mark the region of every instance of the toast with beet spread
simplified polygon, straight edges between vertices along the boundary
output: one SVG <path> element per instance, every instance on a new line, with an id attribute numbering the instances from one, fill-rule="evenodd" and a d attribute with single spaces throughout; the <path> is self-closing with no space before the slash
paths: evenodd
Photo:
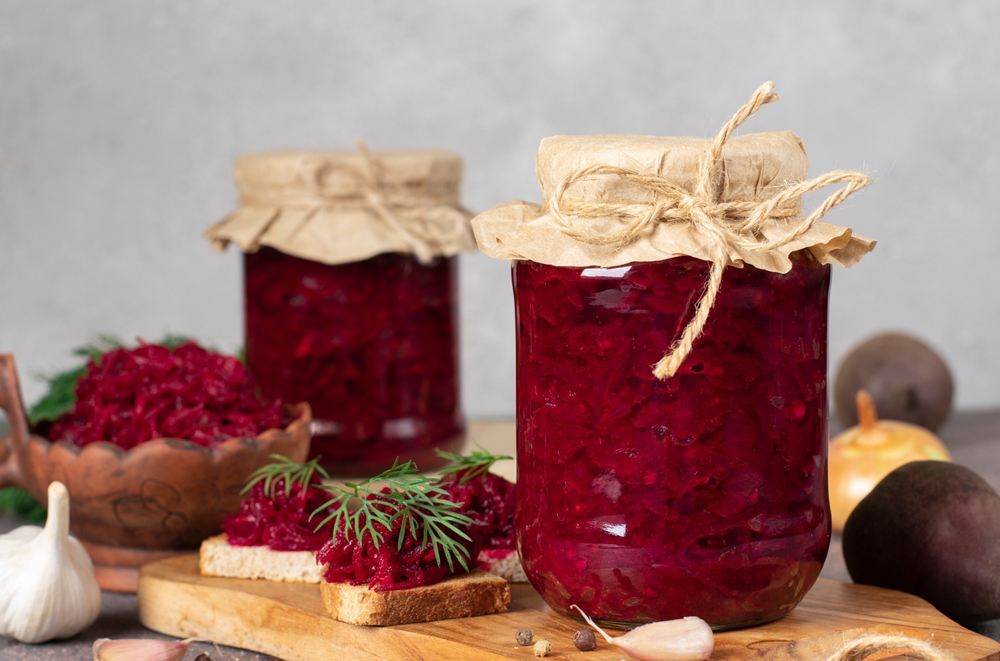
<path id="1" fill-rule="evenodd" d="M 453 462 L 439 479 L 418 474 L 412 462 L 398 465 L 367 482 L 327 488 L 340 494 L 331 505 L 334 535 L 317 554 L 318 561 L 326 564 L 321 590 L 327 612 L 340 621 L 368 625 L 400 624 L 505 612 L 511 596 L 507 580 L 476 569 L 477 560 L 483 548 L 513 542 L 513 485 L 487 470 L 498 459 L 482 450 L 471 457 L 448 456 Z"/>
<path id="2" fill-rule="evenodd" d="M 514 546 L 514 485 L 487 470 L 499 458 L 482 451 L 467 457 L 447 455 L 453 462 L 438 479 L 420 475 L 412 462 L 396 463 L 390 470 L 357 484 L 323 486 L 320 476 L 327 477 L 316 461 L 298 465 L 282 457 L 253 475 L 239 513 L 228 517 L 222 526 L 226 534 L 206 540 L 201 547 L 200 567 L 203 575 L 320 583 L 325 607 L 334 618 L 345 622 L 377 626 L 462 617 L 505 611 L 511 596 L 507 579 L 523 576 Z M 498 577 L 478 568 L 506 574 Z"/>
<path id="3" fill-rule="evenodd" d="M 510 601 L 510 587 L 507 580 L 481 570 L 454 575 L 434 584 L 408 589 L 377 591 L 362 585 L 322 581 L 321 590 L 324 607 L 331 616 L 342 622 L 368 626 L 387 626 L 459 618 L 505 612 Z"/>

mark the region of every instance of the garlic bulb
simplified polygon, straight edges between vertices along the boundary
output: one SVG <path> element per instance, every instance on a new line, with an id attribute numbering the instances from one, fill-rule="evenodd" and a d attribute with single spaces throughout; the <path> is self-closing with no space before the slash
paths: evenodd
<path id="1" fill-rule="evenodd" d="M 101 603 L 100 589 L 96 581 L 92 562 L 80 542 L 69 536 L 69 497 L 66 487 L 61 482 L 52 482 L 48 489 L 48 516 L 45 527 L 24 526 L 0 537 L 0 633 L 26 643 L 37 643 L 56 638 L 65 638 L 73 636 L 92 624 L 97 618 Z"/>

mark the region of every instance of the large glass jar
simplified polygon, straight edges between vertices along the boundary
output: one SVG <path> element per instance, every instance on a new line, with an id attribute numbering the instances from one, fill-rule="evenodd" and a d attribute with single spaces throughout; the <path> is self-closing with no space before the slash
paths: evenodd
<path id="1" fill-rule="evenodd" d="M 322 464 L 332 473 L 342 475 L 372 475 L 390 467 L 396 458 L 413 459 L 423 471 L 441 465 L 434 448 L 452 449 L 462 442 L 463 424 L 459 406 L 456 313 L 457 257 L 439 258 L 426 266 L 409 254 L 383 254 L 361 261 L 331 265 L 289 255 L 269 247 L 245 255 L 246 362 L 266 394 L 292 402 L 309 401 L 314 419 L 311 456 L 322 456 Z"/>
<path id="2" fill-rule="evenodd" d="M 799 602 L 817 578 L 828 549 L 830 534 L 826 453 L 827 436 L 826 341 L 829 270 L 804 250 L 793 255 L 794 268 L 786 274 L 729 266 L 705 328 L 676 375 L 660 382 L 651 370 L 687 324 L 706 285 L 709 263 L 688 256 L 611 268 L 560 267 L 519 260 L 513 266 L 517 328 L 518 544 L 529 580 L 553 608 L 568 615 L 574 603 L 594 618 L 610 623 L 631 624 L 697 615 L 718 629 L 752 625 L 782 617 Z"/>

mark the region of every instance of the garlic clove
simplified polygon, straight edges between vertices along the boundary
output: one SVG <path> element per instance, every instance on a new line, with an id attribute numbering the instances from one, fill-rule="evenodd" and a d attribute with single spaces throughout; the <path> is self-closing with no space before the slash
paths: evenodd
<path id="1" fill-rule="evenodd" d="M 651 623 L 636 628 L 615 640 L 620 647 L 634 657 L 651 661 L 699 661 L 707 659 L 711 656 L 714 648 L 714 636 L 708 624 L 697 617 L 690 616 L 681 619 Z"/>
<path id="2" fill-rule="evenodd" d="M 700 618 L 691 616 L 680 619 L 656 622 L 640 626 L 627 632 L 623 636 L 611 637 L 602 629 L 577 605 L 572 604 L 570 609 L 575 609 L 581 614 L 588 624 L 601 634 L 607 642 L 616 645 L 628 654 L 642 661 L 704 661 L 711 657 L 714 647 L 714 635 L 709 625 Z"/>
<path id="3" fill-rule="evenodd" d="M 25 643 L 38 643 L 57 638 L 67 638 L 77 634 L 95 621 L 100 610 L 101 596 L 89 555 L 77 540 L 69 536 L 69 495 L 64 485 L 53 481 L 48 490 L 49 512 L 45 527 L 26 526 L 0 537 L 0 635 L 6 635 Z"/>
<path id="4" fill-rule="evenodd" d="M 185 655 L 189 646 L 195 639 L 189 639 L 181 641 L 167 641 L 151 639 L 125 639 L 113 640 L 104 638 L 96 640 L 93 646 L 94 657 L 95 661 L 180 661 Z"/>

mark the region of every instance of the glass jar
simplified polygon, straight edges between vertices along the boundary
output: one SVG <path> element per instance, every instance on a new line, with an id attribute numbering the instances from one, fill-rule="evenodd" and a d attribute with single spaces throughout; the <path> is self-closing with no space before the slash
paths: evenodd
<path id="1" fill-rule="evenodd" d="M 309 401 L 314 419 L 311 451 L 331 473 L 341 475 L 372 475 L 389 468 L 397 457 L 414 460 L 423 471 L 442 465 L 434 448 L 454 449 L 462 442 L 463 422 L 459 406 L 456 313 L 457 257 L 441 257 L 424 266 L 413 255 L 389 253 L 354 262 L 331 265 L 289 255 L 272 248 L 264 247 L 245 256 L 246 362 L 266 395 L 292 402 Z"/>
<path id="2" fill-rule="evenodd" d="M 780 618 L 799 602 L 817 578 L 828 549 L 831 528 L 827 490 L 827 442 L 826 339 L 829 266 L 820 265 L 807 251 L 793 254 L 794 268 L 786 274 L 728 266 L 707 324 L 675 376 L 660 382 L 651 370 L 687 324 L 706 285 L 709 263 L 689 256 L 612 268 L 574 268 L 519 261 L 512 266 L 517 324 L 518 546 L 529 580 L 553 609 L 568 615 L 574 603 L 597 620 L 626 625 L 697 615 L 717 629 L 748 626 Z"/>

